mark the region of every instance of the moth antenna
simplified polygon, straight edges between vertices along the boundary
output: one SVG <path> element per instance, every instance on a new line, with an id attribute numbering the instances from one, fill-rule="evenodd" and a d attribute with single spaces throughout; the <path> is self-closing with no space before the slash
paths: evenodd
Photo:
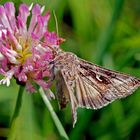
<path id="1" fill-rule="evenodd" d="M 56 29 L 57 36 L 59 39 L 59 34 L 58 25 L 58 21 L 54 10 L 53 9 L 53 13 L 55 21 Z M 53 52 L 55 57 L 58 52 L 58 49 L 60 52 L 61 49 L 59 47 L 59 49 L 54 46 L 55 47 L 51 47 L 50 45 L 47 45 Z M 64 40 L 66 39 L 61 38 L 57 41 L 62 42 L 66 41 Z M 42 45 L 45 45 L 44 43 L 40 41 Z M 42 8 L 44 9 L 43 6 Z"/>
<path id="2" fill-rule="evenodd" d="M 58 23 L 58 22 L 55 11 L 54 9 L 53 12 L 54 17 L 55 21 L 56 31 L 58 38 L 59 36 Z"/>

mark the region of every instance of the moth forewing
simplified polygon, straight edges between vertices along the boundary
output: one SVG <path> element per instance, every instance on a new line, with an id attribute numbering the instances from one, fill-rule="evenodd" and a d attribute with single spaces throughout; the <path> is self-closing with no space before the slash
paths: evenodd
<path id="1" fill-rule="evenodd" d="M 103 68 L 94 64 L 88 62 L 84 60 L 81 60 L 80 63 L 80 67 L 82 74 L 81 76 L 85 78 L 85 80 L 89 81 L 89 83 L 93 83 L 93 87 L 97 87 L 96 88 L 99 92 L 102 98 L 103 99 L 107 100 L 111 102 L 116 99 L 118 98 L 122 98 L 127 96 L 133 93 L 140 85 L 140 79 L 137 78 L 129 75 L 125 74 L 110 70 Z M 98 74 L 98 78 L 97 76 Z"/>

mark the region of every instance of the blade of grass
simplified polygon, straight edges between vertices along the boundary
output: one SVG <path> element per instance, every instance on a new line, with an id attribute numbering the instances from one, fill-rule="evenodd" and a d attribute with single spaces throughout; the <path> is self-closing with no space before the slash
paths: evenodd
<path id="1" fill-rule="evenodd" d="M 114 29 L 121 13 L 123 6 L 124 0 L 116 0 L 116 1 L 113 14 L 112 17 L 112 18 L 109 24 L 106 28 L 102 33 L 97 43 L 97 50 L 96 63 L 102 65 L 102 61 L 106 51 L 111 47 L 111 43 L 113 35 Z"/>
<path id="2" fill-rule="evenodd" d="M 39 91 L 42 98 L 45 104 L 48 109 L 55 124 L 62 139 L 65 140 L 69 140 L 69 139 L 62 125 L 55 112 L 53 109 L 53 106 L 52 108 L 51 104 L 48 99 L 42 88 L 40 88 Z"/>

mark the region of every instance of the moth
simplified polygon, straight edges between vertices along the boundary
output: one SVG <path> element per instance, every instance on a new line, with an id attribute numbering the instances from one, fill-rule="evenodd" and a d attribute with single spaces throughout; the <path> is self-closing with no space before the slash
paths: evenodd
<path id="1" fill-rule="evenodd" d="M 56 56 L 53 62 L 53 76 L 56 81 L 56 95 L 61 109 L 66 107 L 69 101 L 70 102 L 72 113 L 73 122 L 73 126 L 75 125 L 77 118 L 77 113 L 76 111 L 78 107 L 95 109 L 99 109 L 107 105 L 117 99 L 123 98 L 133 93 L 140 85 L 140 79 L 137 78 L 129 75 L 114 71 L 107 69 L 91 63 L 79 58 L 74 54 L 70 52 L 65 52 L 60 49 L 59 48 L 56 52 L 58 53 L 54 56 Z"/>

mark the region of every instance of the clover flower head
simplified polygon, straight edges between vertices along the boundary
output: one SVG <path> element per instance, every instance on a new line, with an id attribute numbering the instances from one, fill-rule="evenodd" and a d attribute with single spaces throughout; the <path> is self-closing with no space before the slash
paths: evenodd
<path id="1" fill-rule="evenodd" d="M 53 59 L 53 53 L 50 47 L 52 48 L 55 46 L 59 47 L 60 42 L 58 41 L 60 40 L 55 33 L 56 32 L 49 32 L 47 27 L 50 16 L 50 14 L 48 11 L 43 17 L 42 15 L 42 11 L 44 8 L 43 6 L 42 8 L 37 4 L 32 7 L 31 5 L 30 7 L 25 4 L 21 4 L 19 8 L 18 14 L 16 17 L 15 12 L 15 8 L 13 3 L 12 2 L 8 2 L 3 5 L 0 5 L 0 74 L 4 76 L 4 77 L 1 81 L 0 79 L 0 84 L 5 84 L 8 86 L 10 85 L 10 81 L 13 76 L 17 81 L 17 83 L 26 85 L 26 89 L 30 92 L 34 92 L 35 90 L 34 83 L 38 84 L 40 86 L 44 89 L 48 89 L 50 85 L 50 83 L 46 81 L 45 80 L 45 79 L 50 77 L 51 75 L 49 64 Z M 30 21 L 29 26 L 27 26 L 27 22 L 29 15 L 30 17 Z"/>

